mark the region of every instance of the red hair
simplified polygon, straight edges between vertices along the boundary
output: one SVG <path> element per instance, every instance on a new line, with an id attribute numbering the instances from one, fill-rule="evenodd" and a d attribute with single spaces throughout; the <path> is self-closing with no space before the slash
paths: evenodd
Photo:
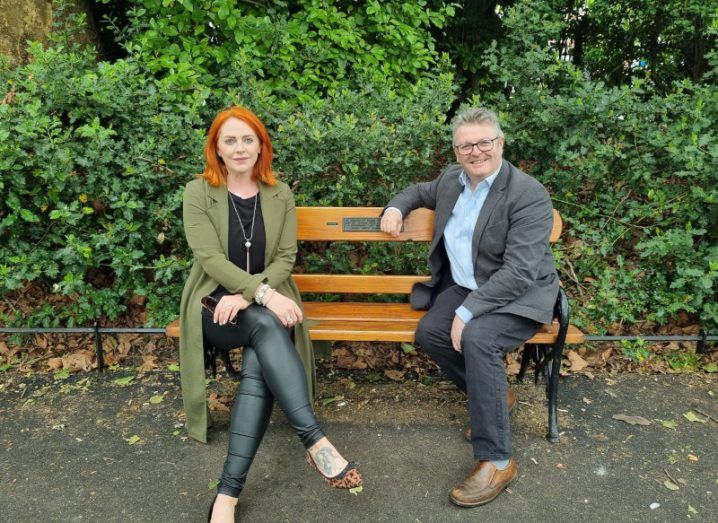
<path id="1" fill-rule="evenodd" d="M 260 154 L 253 168 L 252 179 L 273 186 L 277 181 L 272 169 L 273 147 L 270 137 L 263 123 L 253 112 L 243 106 L 233 106 L 218 113 L 210 126 L 204 151 L 205 157 L 205 169 L 199 176 L 204 178 L 211 185 L 216 187 L 222 184 L 226 185 L 227 170 L 217 153 L 217 143 L 220 129 L 227 120 L 233 117 L 243 121 L 250 126 L 260 141 Z"/>

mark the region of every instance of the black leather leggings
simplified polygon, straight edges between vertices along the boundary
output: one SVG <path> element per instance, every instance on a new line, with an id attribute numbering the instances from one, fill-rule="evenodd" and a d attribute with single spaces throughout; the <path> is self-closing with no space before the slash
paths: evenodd
<path id="1" fill-rule="evenodd" d="M 211 314 L 203 310 L 202 319 L 204 342 L 219 349 L 244 348 L 239 387 L 231 414 L 228 452 L 217 493 L 238 497 L 243 487 L 247 474 L 269 422 L 275 398 L 295 431 L 307 449 L 325 436 L 313 412 L 308 392 L 304 368 L 288 332 L 274 314 L 258 304 L 251 304 L 246 310 L 239 313 L 237 324 L 218 325 L 213 322 Z"/>

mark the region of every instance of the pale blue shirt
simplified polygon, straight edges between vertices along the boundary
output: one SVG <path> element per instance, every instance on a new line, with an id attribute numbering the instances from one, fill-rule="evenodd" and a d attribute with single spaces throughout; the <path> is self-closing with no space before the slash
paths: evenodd
<path id="1" fill-rule="evenodd" d="M 498 174 L 500 168 L 483 180 L 472 191 L 468 177 L 463 170 L 458 180 L 464 188 L 457 201 L 444 231 L 444 241 L 453 280 L 458 285 L 476 291 L 478 287 L 474 275 L 474 262 L 472 254 L 472 242 L 475 226 L 490 189 Z M 466 323 L 472 319 L 474 315 L 463 305 L 456 309 L 455 313 Z"/>
<path id="2" fill-rule="evenodd" d="M 458 179 L 460 184 L 464 187 L 453 209 L 444 231 L 445 248 L 449 259 L 453 281 L 458 285 L 476 291 L 478 287 L 474 275 L 474 266 L 472 254 L 472 240 L 475 226 L 490 189 L 498 174 L 500 168 L 479 183 L 472 192 L 468 177 L 463 170 Z M 463 305 L 454 311 L 466 324 L 472 319 L 474 315 Z M 390 207 L 385 210 L 393 209 L 401 214 L 400 210 L 394 207 Z"/>

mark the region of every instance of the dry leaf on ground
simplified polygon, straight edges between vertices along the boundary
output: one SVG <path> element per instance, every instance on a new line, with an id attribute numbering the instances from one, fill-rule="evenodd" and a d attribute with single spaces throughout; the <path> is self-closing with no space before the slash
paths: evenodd
<path id="1" fill-rule="evenodd" d="M 571 364 L 570 371 L 575 372 L 579 372 L 586 368 L 588 364 L 578 353 L 572 350 L 568 350 L 566 353 L 568 359 Z"/>
<path id="2" fill-rule="evenodd" d="M 611 417 L 614 419 L 625 422 L 632 425 L 642 425 L 644 426 L 652 424 L 649 420 L 641 416 L 637 416 L 621 414 L 615 414 Z"/>
<path id="3" fill-rule="evenodd" d="M 403 371 L 391 370 L 384 370 L 384 375 L 388 378 L 394 381 L 398 381 L 400 382 L 404 380 L 405 375 Z"/>

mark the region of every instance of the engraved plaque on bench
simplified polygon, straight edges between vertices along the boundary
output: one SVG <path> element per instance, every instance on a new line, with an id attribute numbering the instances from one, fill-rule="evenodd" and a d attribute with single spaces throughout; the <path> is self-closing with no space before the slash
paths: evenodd
<path id="1" fill-rule="evenodd" d="M 380 232 L 380 217 L 345 217 L 343 220 L 343 232 Z"/>
<path id="2" fill-rule="evenodd" d="M 380 227 L 381 217 L 345 217 L 343 220 L 343 232 L 381 232 Z M 401 232 L 404 232 L 404 227 L 402 223 Z"/>

